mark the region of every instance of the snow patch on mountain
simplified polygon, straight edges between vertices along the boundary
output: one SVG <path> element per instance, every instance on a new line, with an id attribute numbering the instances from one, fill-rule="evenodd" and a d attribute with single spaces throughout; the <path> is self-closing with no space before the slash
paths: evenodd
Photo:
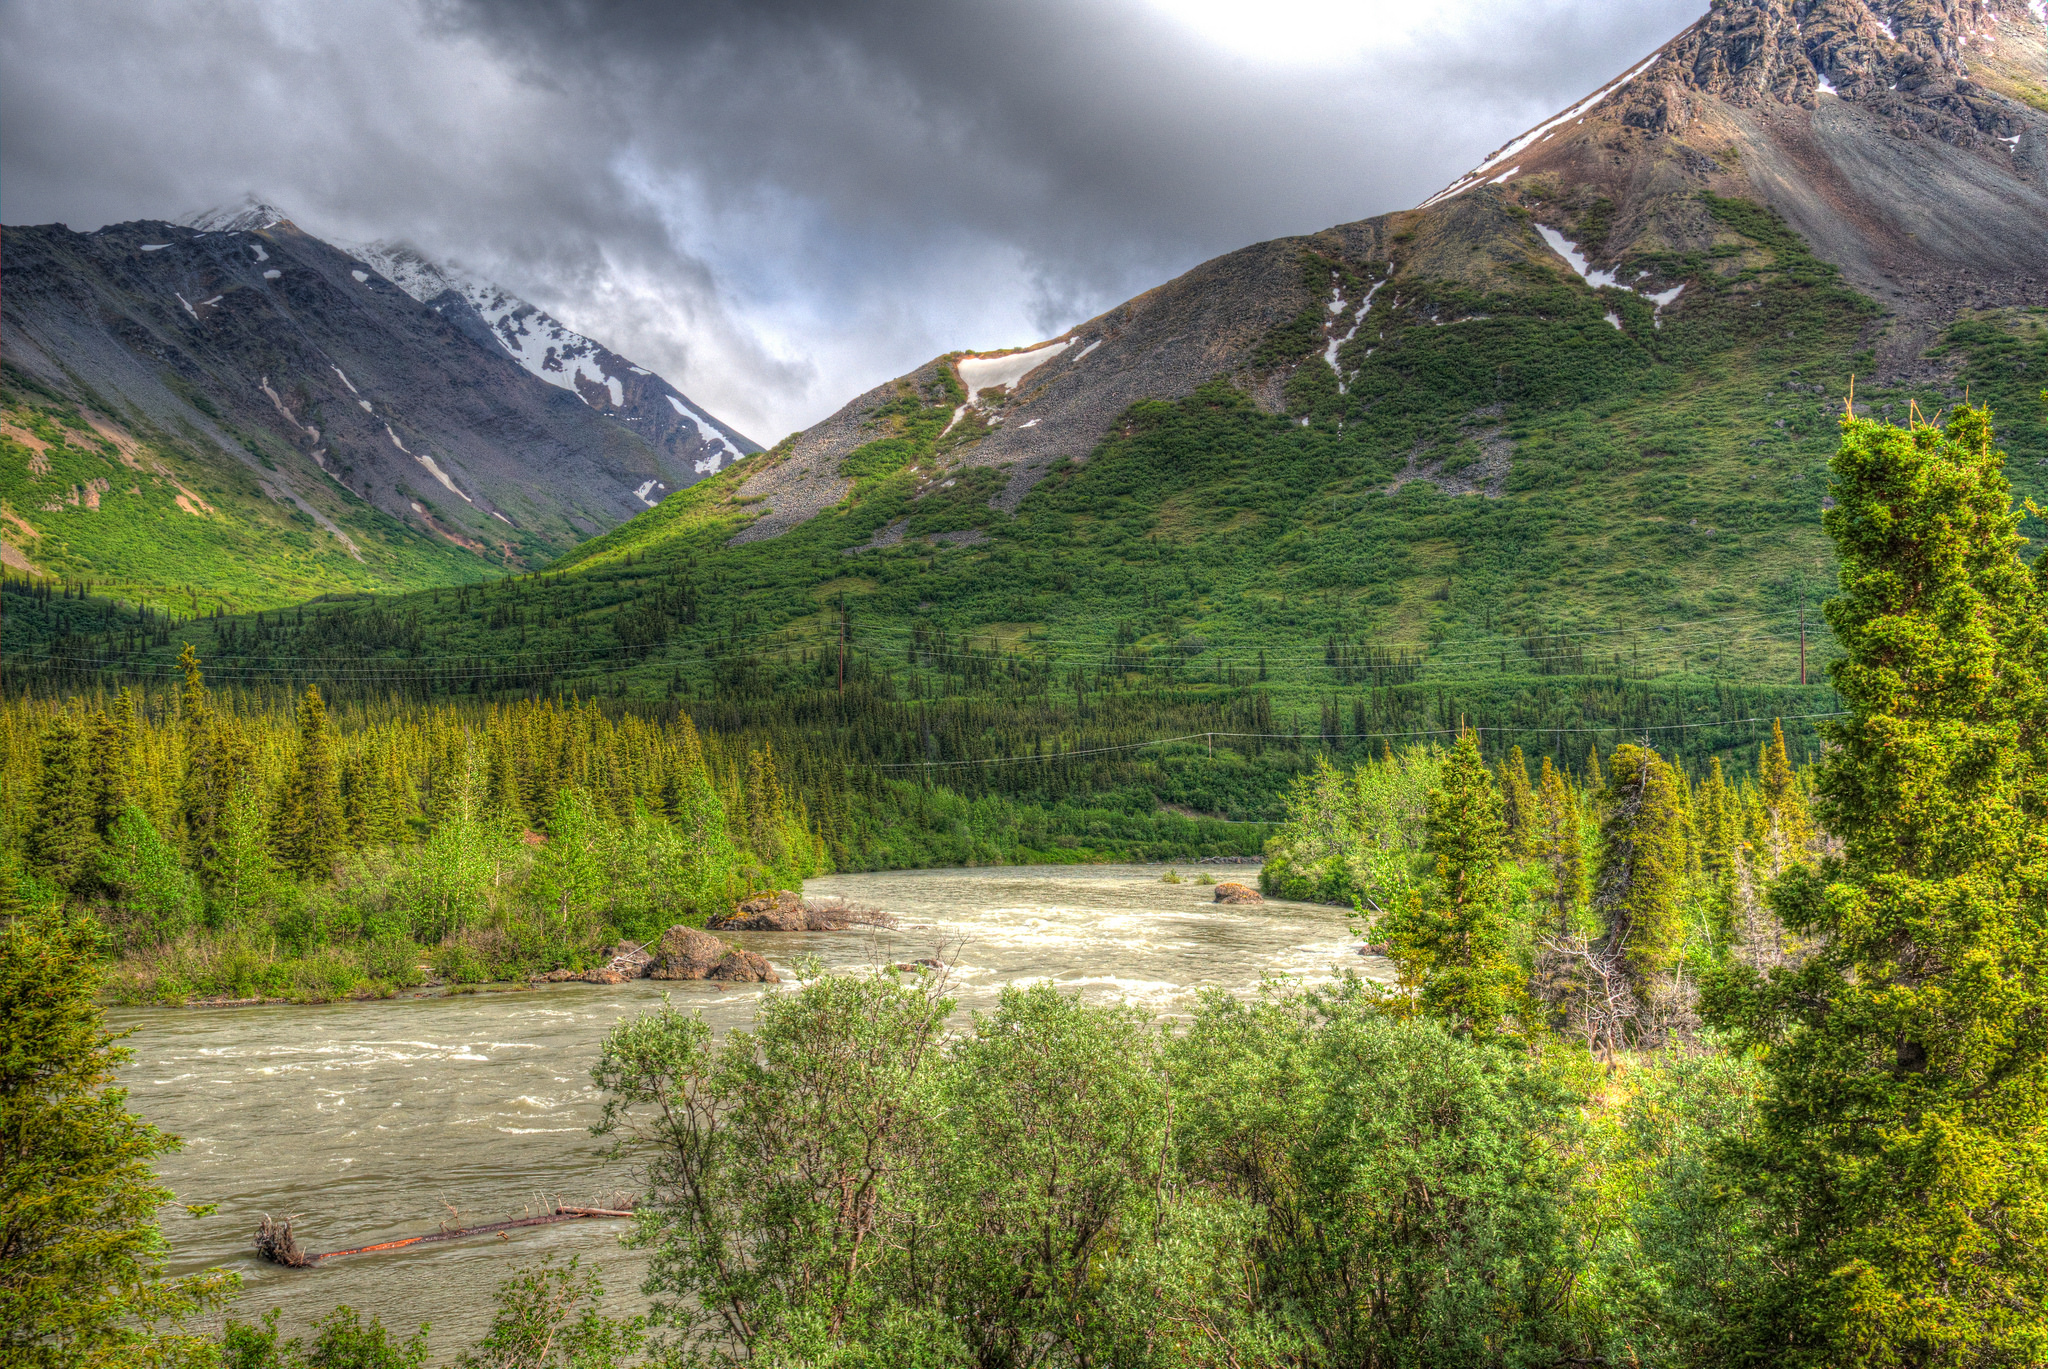
<path id="1" fill-rule="evenodd" d="M 1644 72 L 1662 55 L 1661 51 L 1653 54 L 1612 82 L 1497 150 L 1471 171 L 1423 202 L 1418 208 L 1427 208 L 1476 187 L 1497 167 L 1568 123 L 1581 118 Z"/>
<path id="2" fill-rule="evenodd" d="M 701 438 L 707 442 L 717 444 L 731 461 L 742 459 L 745 454 L 723 433 L 702 416 L 684 404 L 677 396 L 671 394 L 664 396 L 677 414 L 695 425 Z M 722 465 L 719 453 L 714 452 L 710 457 L 693 463 L 697 473 L 713 473 Z"/>
<path id="3" fill-rule="evenodd" d="M 1594 288 L 1612 287 L 1620 284 L 1614 272 L 1592 269 L 1588 260 L 1574 243 L 1565 238 L 1560 231 L 1538 224 L 1536 229 L 1548 246 L 1568 263 L 1578 275 Z"/>
<path id="4" fill-rule="evenodd" d="M 176 221 L 182 225 L 203 232 L 235 233 L 264 231 L 290 221 L 283 211 L 251 194 L 238 203 L 191 213 Z"/>
<path id="5" fill-rule="evenodd" d="M 580 381 L 609 389 L 614 406 L 624 406 L 623 388 L 604 369 L 601 344 L 574 332 L 528 302 L 493 283 L 475 277 L 460 269 L 427 259 L 415 249 L 401 243 L 383 242 L 351 246 L 347 249 L 422 304 L 450 290 L 463 297 L 478 314 L 507 354 L 537 378 L 584 398 Z"/>

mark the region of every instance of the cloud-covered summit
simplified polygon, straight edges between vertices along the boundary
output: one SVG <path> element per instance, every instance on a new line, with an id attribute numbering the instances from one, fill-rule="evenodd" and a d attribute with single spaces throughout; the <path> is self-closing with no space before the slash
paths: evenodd
<path id="1" fill-rule="evenodd" d="M 1034 341 L 1223 250 L 1416 202 L 1481 153 L 1622 70 L 1698 15 L 1701 0 L 1469 0 L 1436 8 L 1427 27 L 1402 19 L 1414 7 L 1276 0 L 1256 5 L 1105 0 L 962 6 L 915 0 L 830 5 L 822 0 L 330 0 L 0 0 L 0 219 L 90 226 L 234 200 L 250 188 L 291 207 L 306 229 L 337 240 L 402 238 L 505 284 L 572 326 L 652 365 L 741 427 L 770 440 L 940 350 Z"/>

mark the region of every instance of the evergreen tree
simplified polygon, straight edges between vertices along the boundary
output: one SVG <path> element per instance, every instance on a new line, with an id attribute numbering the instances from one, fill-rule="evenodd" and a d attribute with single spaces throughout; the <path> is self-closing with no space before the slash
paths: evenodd
<path id="1" fill-rule="evenodd" d="M 1457 1030 L 1484 1039 L 1512 1030 L 1511 1019 L 1521 1018 L 1522 972 L 1508 952 L 1508 925 L 1502 864 L 1506 853 L 1500 791 L 1480 756 L 1476 733 L 1466 730 L 1443 764 L 1439 786 L 1428 793 L 1427 851 L 1436 857 L 1434 883 L 1400 903 L 1381 924 L 1392 957 L 1402 969 L 1404 980 L 1416 986 L 1419 1007 Z"/>
<path id="2" fill-rule="evenodd" d="M 370 769 L 359 750 L 351 752 L 342 769 L 342 795 L 344 844 L 347 850 L 358 851 L 374 844 Z"/>
<path id="3" fill-rule="evenodd" d="M 1736 848 L 1739 843 L 1739 818 L 1735 798 L 1727 784 L 1719 756 L 1710 761 L 1708 778 L 1699 788 L 1694 815 L 1702 868 L 1705 873 L 1718 879 L 1732 873 Z"/>
<path id="4" fill-rule="evenodd" d="M 1569 931 L 1573 910 L 1583 897 L 1585 876 L 1583 843 L 1578 805 L 1562 775 L 1547 755 L 1542 759 L 1540 781 L 1536 797 L 1538 820 L 1532 845 L 1534 855 L 1548 869 L 1554 929 L 1561 935 Z"/>
<path id="5" fill-rule="evenodd" d="M 114 1364 L 199 1365 L 207 1363 L 207 1343 L 176 1331 L 177 1319 L 218 1307 L 234 1287 L 234 1276 L 218 1272 L 169 1281 L 160 1274 L 166 1251 L 154 1214 L 172 1197 L 153 1174 L 152 1161 L 179 1143 L 129 1112 L 115 1076 L 128 1055 L 104 1029 L 98 999 L 98 931 L 88 919 L 66 922 L 53 912 L 14 917 L 0 931 L 0 1362 L 42 1369 Z"/>
<path id="6" fill-rule="evenodd" d="M 1537 801 L 1529 779 L 1527 762 L 1519 745 L 1511 747 L 1507 757 L 1500 763 L 1499 777 L 1509 854 L 1518 859 L 1527 857 L 1533 851 L 1534 833 L 1537 823 Z"/>
<path id="7" fill-rule="evenodd" d="M 76 717 L 68 710 L 57 714 L 45 729 L 40 746 L 40 773 L 35 807 L 27 835 L 27 854 L 32 871 L 67 893 L 83 890 L 93 878 L 93 857 L 98 845 L 94 824 L 96 801 L 88 736 Z"/>
<path id="8" fill-rule="evenodd" d="M 1846 419 L 1825 526 L 1839 550 L 1841 592 L 1824 610 L 1844 654 L 1829 670 L 1849 718 L 1824 725 L 1817 814 L 1844 852 L 1815 866 L 1792 865 L 1771 890 L 1772 907 L 1793 931 L 1817 938 L 1806 961 L 1764 977 L 1735 965 L 1708 1000 L 1709 1018 L 1760 1047 L 1767 1086 L 1755 1135 L 1732 1151 L 1749 1190 L 1771 1213 L 1773 1279 L 1760 1285 L 1748 1327 L 1757 1355 L 1786 1365 L 2020 1365 L 2048 1361 L 2048 912 L 2048 775 L 2044 775 L 2048 606 L 2019 553 L 2018 519 L 1985 411 L 1964 408 L 1942 429 Z"/>
<path id="9" fill-rule="evenodd" d="M 185 673 L 180 699 L 180 717 L 185 753 L 185 769 L 179 805 L 186 832 L 187 854 L 193 865 L 203 868 L 213 856 L 217 825 L 223 809 L 236 784 L 254 773 L 254 757 L 248 742 L 233 725 L 214 710 L 195 650 L 186 643 L 178 660 Z"/>
<path id="10" fill-rule="evenodd" d="M 252 777 L 242 777 L 231 791 L 216 828 L 216 838 L 200 873 L 210 898 L 210 918 L 215 926 L 232 926 L 251 923 L 274 890 L 274 869 L 271 859 L 268 827 L 261 796 Z"/>
<path id="11" fill-rule="evenodd" d="M 136 736 L 133 695 L 124 689 L 117 698 L 113 713 L 95 712 L 91 724 L 91 758 L 95 804 L 94 823 L 96 832 L 103 838 L 135 799 L 134 776 Z"/>
<path id="12" fill-rule="evenodd" d="M 501 725 L 492 727 L 489 738 L 489 767 L 487 801 L 491 811 L 524 828 L 527 823 L 509 729 Z"/>
<path id="13" fill-rule="evenodd" d="M 1587 793 L 1598 794 L 1606 786 L 1599 757 L 1598 743 L 1590 744 L 1587 760 L 1585 777 L 1582 787 Z"/>
<path id="14" fill-rule="evenodd" d="M 281 796 L 274 834 L 279 868 L 299 879 L 326 878 L 331 874 L 345 835 L 339 781 L 324 703 L 316 686 L 308 686 L 298 711 L 299 742 L 294 764 Z"/>
<path id="15" fill-rule="evenodd" d="M 1780 720 L 1774 720 L 1772 741 L 1760 747 L 1759 788 L 1765 821 L 1762 835 L 1769 874 L 1776 878 L 1788 865 L 1800 860 L 1812 835 L 1811 822 L 1797 776 L 1790 762 Z"/>
<path id="16" fill-rule="evenodd" d="M 1675 772 L 1654 750 L 1625 743 L 1612 751 L 1601 799 L 1605 811 L 1594 900 L 1604 919 L 1608 948 L 1626 964 L 1630 980 L 1639 992 L 1670 968 L 1681 942 L 1683 928 L 1678 899 L 1682 891 L 1685 859 L 1684 825 Z"/>

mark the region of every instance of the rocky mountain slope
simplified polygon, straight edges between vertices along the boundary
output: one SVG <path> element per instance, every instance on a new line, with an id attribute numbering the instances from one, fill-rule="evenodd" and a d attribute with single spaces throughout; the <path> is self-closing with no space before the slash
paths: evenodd
<path id="1" fill-rule="evenodd" d="M 1852 375 L 1860 410 L 1935 413 L 1967 394 L 1993 405 L 2018 491 L 2048 501 L 2048 93 L 2048 32 L 2020 0 L 1722 0 L 1702 22 L 1569 109 L 1515 139 L 1422 206 L 1229 253 L 1032 349 L 940 356 L 764 454 L 707 478 L 554 563 L 557 573 L 451 597 L 326 607 L 300 625 L 228 625 L 201 649 L 259 671 L 326 651 L 351 662 L 383 654 L 429 692 L 488 668 L 497 688 L 593 688 L 694 699 L 702 718 L 728 730 L 771 717 L 845 730 L 851 753 L 887 765 L 960 764 L 1087 735 L 1111 754 L 1166 733 L 1381 736 L 1472 721 L 1563 756 L 1590 730 L 1660 727 L 1696 751 L 1754 752 L 1754 737 L 1711 720 L 1825 713 L 1827 640 L 1812 607 L 1831 585 L 1825 470 Z M 398 612 L 414 625 L 404 648 L 389 633 Z M 1213 812 L 1192 788 L 1172 801 Z M 1180 712 L 1143 714 L 1141 695 Z M 1007 715 L 991 698 L 1030 698 Z"/>
<path id="2" fill-rule="evenodd" d="M 574 333 L 512 294 L 390 245 L 349 250 L 307 235 L 276 209 L 255 203 L 174 223 L 137 221 L 79 234 L 57 225 L 6 229 L 2 299 L 10 426 L 4 471 L 9 566 L 155 583 L 167 570 L 141 555 L 151 536 L 127 529 L 116 505 L 146 483 L 122 478 L 142 457 L 187 488 L 186 517 L 219 523 L 206 555 L 184 563 L 175 584 L 233 580 L 241 598 L 323 588 L 391 587 L 542 562 L 759 448 L 655 374 Z M 267 566 L 240 563 L 233 547 L 278 520 L 303 523 L 305 565 L 262 592 Z M 58 448 L 78 469 L 63 490 L 42 490 L 53 431 L 36 436 L 37 423 L 75 434 Z"/>
<path id="3" fill-rule="evenodd" d="M 1214 376 L 1232 376 L 1269 411 L 1285 411 L 1288 375 L 1303 361 L 1275 353 L 1276 329 L 1313 337 L 1330 371 L 1356 372 L 1380 328 L 1363 329 L 1368 293 L 1383 285 L 1382 309 L 1418 289 L 1496 289 L 1526 274 L 1577 274 L 1587 290 L 1672 295 L 1669 308 L 1682 312 L 1684 280 L 1668 274 L 1677 253 L 1730 247 L 1727 230 L 1704 209 L 1701 193 L 1767 204 L 1852 286 L 1886 310 L 1870 338 L 1884 379 L 1931 376 L 1927 348 L 1963 312 L 2048 303 L 2048 35 L 2038 0 L 1719 0 L 1705 18 L 1603 88 L 1506 145 L 1419 208 L 1232 252 L 1035 348 L 1005 357 L 958 353 L 862 396 L 751 470 L 736 498 L 759 501 L 762 515 L 740 538 L 772 537 L 843 498 L 852 488 L 837 463 L 875 431 L 875 417 L 906 392 L 936 394 L 935 380 L 977 389 L 984 369 L 1002 389 L 961 415 L 967 440 L 948 453 L 949 464 L 1005 472 L 994 506 L 1011 512 L 1057 459 L 1084 460 L 1134 401 L 1182 398 Z M 1307 253 L 1331 266 L 1327 318 L 1313 318 L 1325 276 L 1301 267 Z M 1731 254 L 1709 267 L 1727 277 L 1741 265 Z"/>

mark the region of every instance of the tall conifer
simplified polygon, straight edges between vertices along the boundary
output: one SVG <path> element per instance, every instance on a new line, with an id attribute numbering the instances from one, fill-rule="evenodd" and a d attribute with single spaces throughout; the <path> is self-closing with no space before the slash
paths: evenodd
<path id="1" fill-rule="evenodd" d="M 1534 854 L 1548 868 L 1553 924 L 1559 935 L 1569 932 L 1573 910 L 1584 896 L 1584 853 L 1578 805 L 1562 774 L 1547 755 L 1542 759 L 1540 781 L 1536 798 L 1538 821 L 1532 845 Z"/>
<path id="2" fill-rule="evenodd" d="M 1506 853 L 1500 789 L 1480 756 L 1476 733 L 1467 730 L 1444 761 L 1439 785 L 1428 793 L 1427 851 L 1435 857 L 1435 878 L 1429 887 L 1397 905 L 1381 925 L 1392 955 L 1416 991 L 1420 1007 L 1458 1030 L 1489 1039 L 1511 1029 L 1513 1020 L 1522 1018 L 1522 973 L 1508 952 L 1505 884 L 1501 867 Z"/>
<path id="3" fill-rule="evenodd" d="M 317 687 L 309 684 L 298 709 L 299 738 L 297 754 L 280 799 L 274 836 L 280 868 L 298 878 L 325 878 L 331 874 L 345 836 L 339 778 L 324 703 Z"/>
<path id="4" fill-rule="evenodd" d="M 91 881 L 97 838 L 95 826 L 96 799 L 89 737 L 75 715 L 68 709 L 55 715 L 43 732 L 39 754 L 40 765 L 36 801 L 27 836 L 27 853 L 32 871 L 68 893 L 78 891 Z"/>
<path id="5" fill-rule="evenodd" d="M 1813 833 L 1805 799 L 1789 757 L 1780 720 L 1774 720 L 1772 740 L 1761 747 L 1759 761 L 1759 786 L 1765 817 L 1763 838 L 1769 873 L 1774 877 L 1782 873 L 1788 865 L 1800 860 Z"/>
<path id="6" fill-rule="evenodd" d="M 1683 937 L 1679 900 L 1684 876 L 1684 824 L 1675 772 L 1653 749 L 1625 743 L 1611 753 L 1601 800 L 1605 811 L 1594 900 L 1605 921 L 1609 948 L 1621 956 L 1639 992 L 1670 967 Z"/>
<path id="7" fill-rule="evenodd" d="M 1985 411 L 1963 408 L 1943 430 L 1846 419 L 1825 526 L 1839 549 L 1841 593 L 1824 610 L 1844 654 L 1829 670 L 1849 717 L 1824 725 L 1817 815 L 1845 849 L 1816 866 L 1792 864 L 1771 890 L 1771 904 L 1789 928 L 1817 939 L 1805 963 L 1762 977 L 1737 965 L 1708 1001 L 1709 1017 L 1761 1047 L 1767 1086 L 1755 1135 L 1735 1151 L 1750 1191 L 1770 1211 L 1775 1277 L 1760 1285 L 1749 1328 L 1759 1354 L 1789 1365 L 2018 1365 L 2048 1361 L 2048 910 L 2048 697 L 2043 697 L 2048 607 L 2020 555 L 2019 523 Z"/>

